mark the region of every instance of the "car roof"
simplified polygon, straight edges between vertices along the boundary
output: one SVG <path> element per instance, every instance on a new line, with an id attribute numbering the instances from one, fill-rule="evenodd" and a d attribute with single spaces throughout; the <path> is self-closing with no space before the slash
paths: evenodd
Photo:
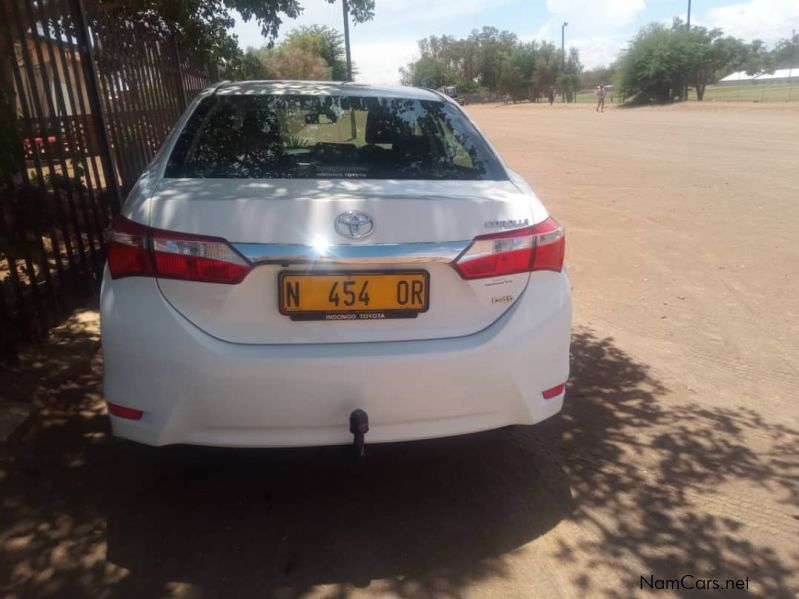
<path id="1" fill-rule="evenodd" d="M 411 87 L 371 85 L 351 82 L 316 81 L 259 80 L 247 81 L 225 82 L 216 89 L 216 95 L 325 95 L 348 96 L 388 97 L 411 99 L 441 101 L 445 99 L 439 94 L 431 90 Z"/>

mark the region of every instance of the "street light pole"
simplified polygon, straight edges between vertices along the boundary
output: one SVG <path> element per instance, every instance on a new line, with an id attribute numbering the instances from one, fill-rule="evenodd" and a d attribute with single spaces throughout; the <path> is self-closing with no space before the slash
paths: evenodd
<path id="1" fill-rule="evenodd" d="M 687 21 L 687 29 L 690 29 L 691 21 L 691 0 L 688 0 Z"/>
<path id="2" fill-rule="evenodd" d="M 348 0 L 342 0 L 344 28 L 344 35 L 346 59 L 347 77 L 347 81 L 352 81 L 352 68 L 350 44 L 349 29 L 348 4 Z"/>

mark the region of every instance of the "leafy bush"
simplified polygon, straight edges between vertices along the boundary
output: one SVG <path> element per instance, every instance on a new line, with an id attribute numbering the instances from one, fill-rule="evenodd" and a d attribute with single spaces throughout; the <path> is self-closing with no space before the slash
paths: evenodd
<path id="1" fill-rule="evenodd" d="M 658 24 L 652 24 L 640 31 L 619 60 L 618 73 L 622 96 L 633 98 L 633 102 L 666 102 L 681 94 L 687 82 L 691 61 L 688 47 L 675 31 Z"/>
<path id="2" fill-rule="evenodd" d="M 695 26 L 689 29 L 681 20 L 675 19 L 670 29 L 654 23 L 640 31 L 619 61 L 617 74 L 623 95 L 637 102 L 656 101 L 670 101 L 679 96 L 683 97 L 688 84 L 695 86 L 698 101 L 702 100 L 707 85 L 736 70 L 742 69 L 751 74 L 763 72 L 773 72 L 773 56 L 759 39 L 747 43 L 734 37 L 724 36 L 722 30 Z"/>

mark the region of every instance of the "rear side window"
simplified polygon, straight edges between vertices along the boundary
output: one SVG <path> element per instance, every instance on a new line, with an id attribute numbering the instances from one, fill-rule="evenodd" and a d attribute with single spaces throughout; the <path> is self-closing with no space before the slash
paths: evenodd
<path id="1" fill-rule="evenodd" d="M 205 98 L 192 114 L 177 141 L 167 165 L 165 176 L 172 178 L 344 178 L 465 180 L 506 179 L 506 174 L 485 141 L 458 109 L 445 102 L 394 98 L 305 95 L 218 95 Z"/>

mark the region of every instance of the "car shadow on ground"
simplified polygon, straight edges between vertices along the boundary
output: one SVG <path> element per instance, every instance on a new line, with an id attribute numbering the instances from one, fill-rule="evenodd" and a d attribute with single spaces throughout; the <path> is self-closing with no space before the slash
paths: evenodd
<path id="1" fill-rule="evenodd" d="M 639 576 L 651 572 L 664 577 L 708 568 L 722 576 L 752 575 L 764 596 L 787 596 L 792 568 L 771 548 L 748 541 L 743 522 L 707 511 L 704 499 L 713 486 L 736 478 L 770 487 L 787 506 L 796 506 L 797 432 L 762 421 L 754 411 L 700 409 L 694 405 L 664 407 L 659 400 L 668 390 L 612 341 L 585 330 L 573 336 L 573 380 L 563 415 L 540 425 L 427 442 L 371 446 L 366 461 L 353 464 L 344 448 L 296 450 L 226 450 L 186 447 L 153 449 L 111 440 L 100 400 L 100 359 L 83 372 L 72 371 L 21 447 L 8 454 L 0 475 L 3 529 L 0 533 L 0 592 L 17 596 L 162 596 L 177 593 L 185 585 L 189 596 L 297 596 L 320 584 L 332 585 L 331 594 L 344 597 L 356 586 L 404 596 L 457 596 L 487 578 L 512 578 L 511 566 L 527 545 L 568 519 L 587 534 L 559 539 L 551 557 L 570 572 L 571 584 L 592 595 L 618 595 L 621 589 L 607 589 L 593 571 L 607 567 L 636 589 Z M 748 449 L 745 434 L 753 429 L 768 442 L 768 452 Z M 634 457 L 639 452 L 652 458 L 645 469 Z M 542 566 L 532 560 L 525 568 L 534 573 Z"/>

